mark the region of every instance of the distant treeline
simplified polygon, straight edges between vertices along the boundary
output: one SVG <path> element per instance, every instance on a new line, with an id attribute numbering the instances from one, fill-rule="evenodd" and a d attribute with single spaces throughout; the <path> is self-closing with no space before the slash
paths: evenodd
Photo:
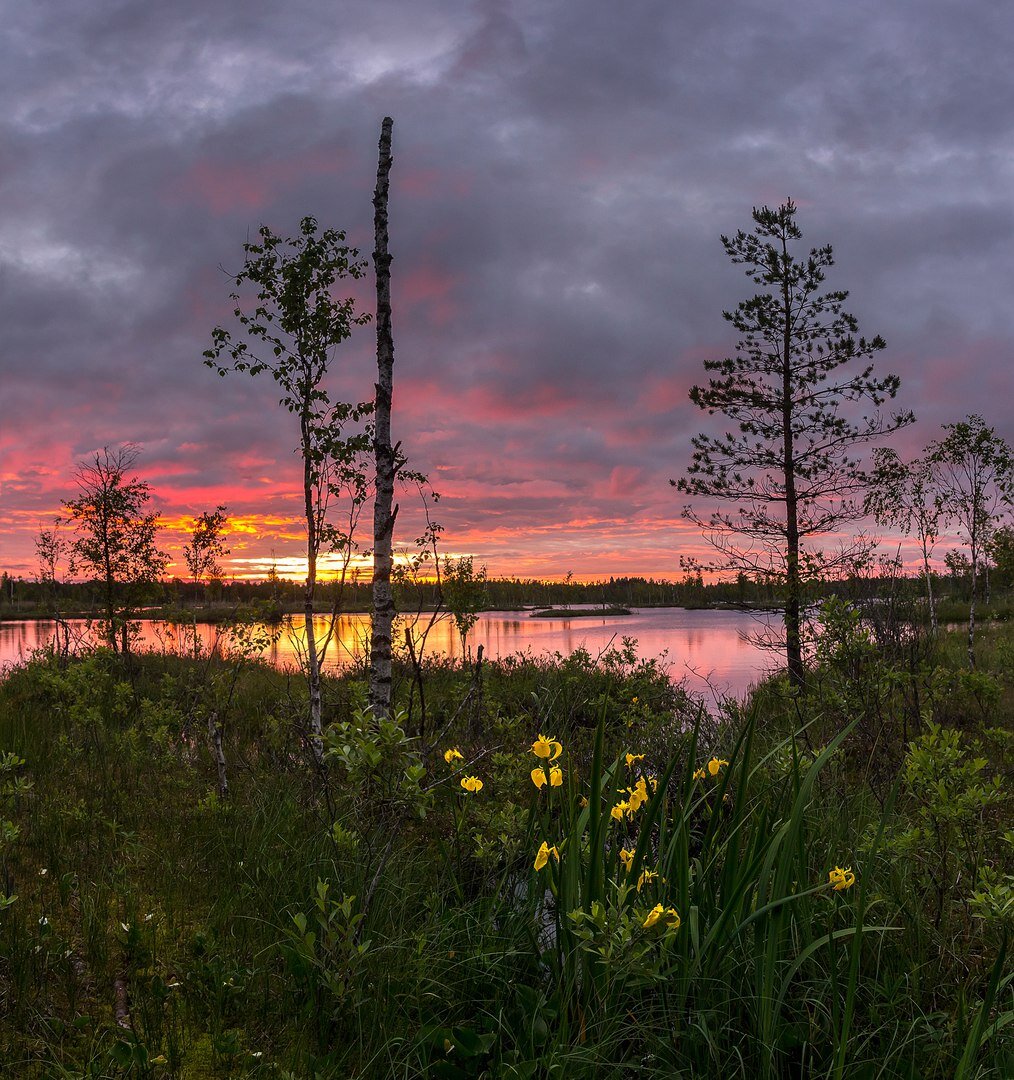
<path id="1" fill-rule="evenodd" d="M 583 604 L 616 605 L 638 608 L 667 606 L 690 607 L 736 606 L 777 608 L 783 598 L 778 585 L 752 581 L 742 574 L 735 580 L 705 583 L 699 576 L 689 575 L 680 580 L 638 577 L 613 577 L 597 582 L 547 581 L 531 578 L 491 578 L 482 583 L 481 609 L 510 610 Z M 253 604 L 280 613 L 302 610 L 303 583 L 276 577 L 265 581 L 218 580 L 202 584 L 173 579 L 147 585 L 143 603 L 154 608 L 226 609 Z M 41 582 L 15 577 L 4 572 L 0 574 L 0 617 L 51 613 L 86 614 L 96 610 L 102 596 L 99 582 Z M 889 595 L 903 600 L 920 596 L 922 579 L 881 574 L 829 582 L 811 589 L 813 602 L 835 594 L 857 600 Z M 396 586 L 396 601 L 400 610 L 431 609 L 441 605 L 441 591 L 436 581 L 403 581 Z M 368 611 L 370 604 L 370 584 L 365 581 L 344 584 L 339 607 L 344 611 Z M 959 566 L 953 572 L 935 576 L 940 593 L 957 600 L 968 600 L 969 575 Z M 330 610 L 336 598 L 337 585 L 325 582 L 318 584 L 316 600 L 319 611 Z M 1014 585 L 1013 574 L 993 566 L 991 589 L 1002 592 Z"/>

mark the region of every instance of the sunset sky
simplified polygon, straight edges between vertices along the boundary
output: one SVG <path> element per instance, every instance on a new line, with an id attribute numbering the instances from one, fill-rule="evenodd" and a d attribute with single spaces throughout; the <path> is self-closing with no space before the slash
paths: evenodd
<path id="1" fill-rule="evenodd" d="M 834 244 L 837 264 L 827 285 L 847 289 L 863 333 L 887 338 L 878 369 L 902 376 L 898 405 L 919 418 L 893 445 L 910 454 L 938 435 L 941 424 L 975 411 L 1014 441 L 1014 20 L 1007 5 L 980 0 L 647 2 L 310 0 L 50 0 L 6 5 L 0 48 L 0 569 L 30 577 L 35 571 L 34 535 L 73 493 L 73 465 L 100 447 L 130 441 L 143 447 L 137 467 L 170 527 L 223 502 L 235 517 L 227 572 L 262 577 L 271 561 L 297 569 L 301 539 L 296 429 L 269 379 L 217 378 L 200 362 L 214 325 L 230 319 L 229 277 L 261 222 L 288 234 L 310 213 L 369 252 L 380 119 L 395 117 L 391 225 L 396 360 L 394 434 L 442 496 L 437 512 L 448 553 L 471 553 L 494 574 L 679 577 L 678 554 L 702 549 L 668 480 L 685 469 L 694 432 L 725 430 L 686 399 L 706 359 L 727 355 L 734 339 L 721 314 L 754 290 L 724 255 L 718 235 L 749 227 L 751 207 L 795 198 L 806 241 Z M 335 395 L 358 400 L 372 395 L 375 340 L 372 327 L 358 331 L 336 360 Z M 419 525 L 415 503 L 404 503 L 398 539 L 409 544 Z M 372 276 L 351 290 L 372 310 Z M 164 545 L 178 558 L 180 533 L 169 530 Z"/>

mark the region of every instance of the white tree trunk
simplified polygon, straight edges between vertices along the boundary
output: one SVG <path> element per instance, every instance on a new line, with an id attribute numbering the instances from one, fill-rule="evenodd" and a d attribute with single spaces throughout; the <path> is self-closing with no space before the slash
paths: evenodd
<path id="1" fill-rule="evenodd" d="M 373 203 L 375 210 L 375 248 L 373 255 L 376 276 L 377 306 L 376 318 L 378 375 L 376 384 L 374 449 L 376 468 L 376 488 L 374 512 L 373 595 L 369 691 L 369 703 L 376 716 L 389 716 L 391 712 L 392 678 L 392 627 L 395 614 L 391 586 L 393 532 L 397 510 L 393 503 L 396 462 L 391 437 L 391 420 L 394 354 L 390 286 L 390 255 L 388 251 L 388 201 L 393 119 L 384 117 L 380 139 L 377 181 Z"/>

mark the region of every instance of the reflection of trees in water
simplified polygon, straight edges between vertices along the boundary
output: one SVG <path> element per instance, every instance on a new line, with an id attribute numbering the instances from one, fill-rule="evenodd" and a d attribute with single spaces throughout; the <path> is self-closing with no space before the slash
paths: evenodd
<path id="1" fill-rule="evenodd" d="M 772 666 L 773 656 L 754 647 L 757 626 L 750 614 L 721 611 L 684 611 L 680 609 L 654 609 L 629 618 L 567 620 L 563 619 L 531 619 L 511 613 L 483 613 L 466 639 L 473 651 L 481 643 L 488 658 L 524 653 L 569 655 L 578 648 L 586 648 L 593 657 L 623 637 L 636 638 L 638 655 L 647 659 L 668 652 L 670 676 L 677 681 L 687 673 L 687 664 L 698 672 L 710 672 L 715 681 L 739 695 Z M 0 624 L 0 665 L 24 659 L 33 649 L 53 642 L 56 631 L 55 622 L 19 622 Z M 336 642 L 328 656 L 327 667 L 331 672 L 362 661 L 368 654 L 369 616 L 352 614 L 340 617 Z M 298 666 L 302 626 L 287 620 L 277 638 L 265 650 L 261 658 L 277 668 Z M 426 656 L 444 655 L 456 660 L 461 652 L 460 642 L 452 620 L 444 617 L 436 622 L 427 640 Z M 149 620 L 141 622 L 141 648 L 167 649 L 167 625 Z M 418 616 L 403 616 L 398 640 L 404 653 L 404 628 L 415 629 L 414 641 L 429 622 L 429 613 Z M 226 628 L 200 623 L 196 627 L 202 647 L 211 650 Z M 85 620 L 71 620 L 73 632 L 84 632 Z"/>

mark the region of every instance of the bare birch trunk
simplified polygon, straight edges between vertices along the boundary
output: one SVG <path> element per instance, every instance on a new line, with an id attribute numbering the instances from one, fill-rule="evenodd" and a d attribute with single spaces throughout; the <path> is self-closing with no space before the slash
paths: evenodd
<path id="1" fill-rule="evenodd" d="M 376 488 L 374 512 L 373 594 L 369 691 L 369 704 L 376 716 L 389 716 L 391 711 L 392 676 L 391 672 L 394 607 L 391 589 L 392 550 L 393 532 L 397 509 L 393 504 L 395 469 L 395 450 L 391 441 L 391 419 L 394 354 L 390 286 L 390 264 L 392 258 L 388 251 L 388 201 L 393 119 L 385 117 L 382 123 L 376 188 L 373 202 L 375 211 L 375 248 L 373 255 L 376 276 L 377 306 L 376 316 L 378 377 L 376 385 L 374 450 L 376 467 Z"/>
<path id="2" fill-rule="evenodd" d="M 304 594 L 304 621 L 306 640 L 309 711 L 309 741 L 314 760 L 318 768 L 323 762 L 322 715 L 320 676 L 320 663 L 313 622 L 319 540 L 318 528 L 313 503 L 313 492 L 314 484 L 311 459 L 311 443 L 308 420 L 311 404 L 307 399 L 303 404 L 302 439 L 304 470 L 304 505 L 307 533 L 307 575 Z"/>
<path id="3" fill-rule="evenodd" d="M 228 795 L 227 767 L 223 747 L 223 735 L 222 728 L 219 722 L 217 713 L 212 713 L 208 719 L 208 732 L 211 740 L 217 768 L 217 793 L 220 799 L 225 799 Z"/>
<path id="4" fill-rule="evenodd" d="M 930 565 L 928 554 L 924 546 L 923 550 L 924 560 L 924 574 L 926 582 L 930 617 L 931 623 L 931 634 L 935 637 L 938 629 L 935 602 L 932 583 L 932 571 Z"/>
<path id="5" fill-rule="evenodd" d="M 971 584 L 970 605 L 967 642 L 967 651 L 969 667 L 974 669 L 975 665 L 974 639 L 975 633 L 975 617 L 977 582 L 977 554 L 974 547 L 975 538 L 973 534 L 973 552 L 971 562 Z"/>

